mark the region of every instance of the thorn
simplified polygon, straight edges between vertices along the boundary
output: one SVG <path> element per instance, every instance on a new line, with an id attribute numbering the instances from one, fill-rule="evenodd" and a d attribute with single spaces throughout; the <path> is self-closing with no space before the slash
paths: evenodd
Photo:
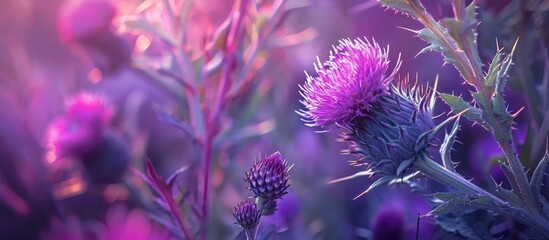
<path id="1" fill-rule="evenodd" d="M 399 28 L 403 30 L 409 31 L 415 34 L 419 34 L 419 31 L 417 30 L 415 30 L 408 28 L 400 26 L 397 26 L 397 28 Z"/>

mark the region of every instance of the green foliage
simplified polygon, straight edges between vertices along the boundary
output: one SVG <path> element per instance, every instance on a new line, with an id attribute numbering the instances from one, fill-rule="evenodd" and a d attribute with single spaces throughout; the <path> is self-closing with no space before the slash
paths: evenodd
<path id="1" fill-rule="evenodd" d="M 490 233 L 490 227 L 494 221 L 494 217 L 489 211 L 476 209 L 476 210 L 467 209 L 460 211 L 454 212 L 437 217 L 437 222 L 440 227 L 446 231 L 457 234 L 468 239 L 491 239 L 493 238 Z"/>

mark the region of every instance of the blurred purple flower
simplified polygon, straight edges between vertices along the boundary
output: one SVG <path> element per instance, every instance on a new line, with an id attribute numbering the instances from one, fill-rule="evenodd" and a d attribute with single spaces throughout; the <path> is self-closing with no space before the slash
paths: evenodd
<path id="1" fill-rule="evenodd" d="M 357 117 L 365 116 L 372 106 L 373 102 L 380 96 L 386 94 L 388 82 L 392 80 L 400 65 L 399 59 L 390 76 L 385 75 L 388 69 L 389 62 L 388 57 L 388 50 L 380 48 L 377 42 L 359 39 L 343 39 L 330 55 L 330 59 L 323 64 L 319 60 L 315 65 L 315 69 L 318 74 L 317 78 L 307 74 L 307 79 L 304 85 L 300 85 L 301 93 L 304 99 L 300 101 L 306 108 L 297 111 L 302 116 L 307 126 L 318 127 L 329 127 L 335 124 L 345 126 Z"/>
<path id="2" fill-rule="evenodd" d="M 402 239 L 406 232 L 406 212 L 401 204 L 393 202 L 389 202 L 384 204 L 373 217 L 371 224 L 372 236 L 374 240 L 378 240 L 393 239 L 395 240 Z"/>
<path id="3" fill-rule="evenodd" d="M 248 184 L 249 189 L 253 191 L 254 195 L 268 201 L 277 200 L 287 193 L 286 189 L 290 186 L 288 182 L 289 178 L 288 173 L 289 169 L 287 165 L 287 161 L 283 159 L 282 155 L 278 151 L 255 163 L 246 174 L 245 180 Z"/>
<path id="4" fill-rule="evenodd" d="M 238 203 L 233 214 L 234 218 L 236 219 L 236 223 L 243 229 L 247 230 L 251 230 L 255 228 L 259 223 L 261 216 L 260 211 L 254 201 L 249 199 L 245 201 Z"/>
<path id="5" fill-rule="evenodd" d="M 97 67 L 102 71 L 108 73 L 114 72 L 121 66 L 129 61 L 131 56 L 131 48 L 128 42 L 114 33 L 112 26 L 113 20 L 117 14 L 117 9 L 113 2 L 106 0 L 69 0 L 61 8 L 57 21 L 57 25 L 60 37 L 64 42 L 79 44 L 93 60 Z"/>
<path id="6" fill-rule="evenodd" d="M 41 234 L 41 240 L 78 240 L 89 239 L 106 240 L 118 240 L 122 239 L 143 240 L 161 240 L 170 239 L 168 232 L 164 229 L 160 229 L 153 225 L 147 217 L 144 212 L 138 209 L 134 209 L 129 211 L 123 206 L 111 206 L 105 215 L 105 224 L 97 224 L 93 222 L 83 222 L 74 217 L 69 217 L 65 224 L 56 219 L 52 219 L 50 228 Z"/>
<path id="7" fill-rule="evenodd" d="M 117 14 L 117 10 L 111 2 L 107 0 L 73 0 L 68 2 L 61 8 L 58 20 L 58 28 L 61 39 L 66 42 L 77 41 L 84 40 L 102 32 L 109 31 L 111 26 L 112 21 Z"/>
<path id="8" fill-rule="evenodd" d="M 57 119 L 49 126 L 46 138 L 50 154 L 48 158 L 58 159 L 70 156 L 79 156 L 90 151 L 100 143 L 109 123 L 111 119 L 112 113 L 110 106 L 99 97 L 85 93 L 83 93 L 68 104 L 67 112 L 64 116 Z"/>

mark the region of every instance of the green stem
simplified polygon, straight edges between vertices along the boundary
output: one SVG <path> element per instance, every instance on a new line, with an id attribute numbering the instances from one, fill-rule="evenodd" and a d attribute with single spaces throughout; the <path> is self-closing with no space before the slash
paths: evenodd
<path id="1" fill-rule="evenodd" d="M 512 142 L 506 142 L 498 141 L 498 143 L 503 152 L 512 171 L 520 191 L 522 197 L 528 210 L 533 213 L 538 215 L 541 211 L 540 207 L 537 202 L 532 191 L 531 190 L 530 185 L 522 164 L 518 157 L 516 152 L 512 145 Z"/>
<path id="2" fill-rule="evenodd" d="M 549 239 L 549 222 L 541 217 L 537 212 L 532 213 L 524 209 L 514 208 L 499 198 L 461 177 L 460 175 L 453 173 L 427 157 L 417 160 L 414 164 L 415 169 L 421 172 L 437 182 L 455 188 L 456 190 L 471 194 L 487 196 L 500 206 L 494 205 L 493 207 L 489 207 L 489 210 L 495 211 L 509 216 L 542 234 L 547 239 Z"/>
<path id="3" fill-rule="evenodd" d="M 434 180 L 442 184 L 455 188 L 456 190 L 475 195 L 481 194 L 489 197 L 495 202 L 502 205 L 507 205 L 506 203 L 497 197 L 472 183 L 459 175 L 459 174 L 450 172 L 450 171 L 427 157 L 415 161 L 414 165 L 415 169 L 421 172 L 429 177 Z"/>

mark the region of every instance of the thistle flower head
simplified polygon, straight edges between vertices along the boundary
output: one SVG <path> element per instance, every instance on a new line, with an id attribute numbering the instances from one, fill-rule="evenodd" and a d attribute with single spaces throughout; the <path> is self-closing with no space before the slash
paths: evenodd
<path id="1" fill-rule="evenodd" d="M 286 191 L 289 186 L 288 182 L 289 178 L 288 172 L 289 170 L 286 160 L 283 159 L 281 154 L 277 151 L 269 156 L 255 163 L 246 174 L 245 181 L 249 184 L 248 188 L 252 191 L 256 197 L 259 197 L 269 201 L 278 199 L 287 193 Z"/>
<path id="2" fill-rule="evenodd" d="M 386 94 L 388 82 L 392 80 L 400 65 L 400 59 L 390 74 L 386 74 L 389 66 L 388 49 L 383 49 L 374 41 L 358 38 L 354 40 L 346 39 L 340 40 L 339 45 L 335 47 L 328 61 L 323 64 L 319 61 L 314 65 L 318 76 L 314 77 L 307 74 L 307 79 L 304 85 L 300 85 L 300 93 L 304 98 L 301 102 L 306 108 L 298 111 L 308 126 L 329 127 L 335 125 L 345 126 L 356 118 L 365 116 L 376 99 Z"/>
<path id="3" fill-rule="evenodd" d="M 435 125 L 433 120 L 431 103 L 434 99 L 434 95 L 429 96 L 429 91 L 421 89 L 414 85 L 410 86 L 406 80 L 391 87 L 387 95 L 380 96 L 372 105 L 368 115 L 356 118 L 343 134 L 343 139 L 352 142 L 351 148 L 345 152 L 362 155 L 362 159 L 354 163 L 367 165 L 373 173 L 379 173 L 386 176 L 397 177 L 402 177 L 410 166 L 420 157 L 427 153 L 427 149 L 432 143 Z"/>
<path id="4" fill-rule="evenodd" d="M 255 228 L 259 223 L 261 215 L 259 210 L 256 204 L 253 200 L 248 200 L 238 203 L 233 214 L 236 220 L 236 224 L 238 224 L 242 229 L 249 230 Z"/>

